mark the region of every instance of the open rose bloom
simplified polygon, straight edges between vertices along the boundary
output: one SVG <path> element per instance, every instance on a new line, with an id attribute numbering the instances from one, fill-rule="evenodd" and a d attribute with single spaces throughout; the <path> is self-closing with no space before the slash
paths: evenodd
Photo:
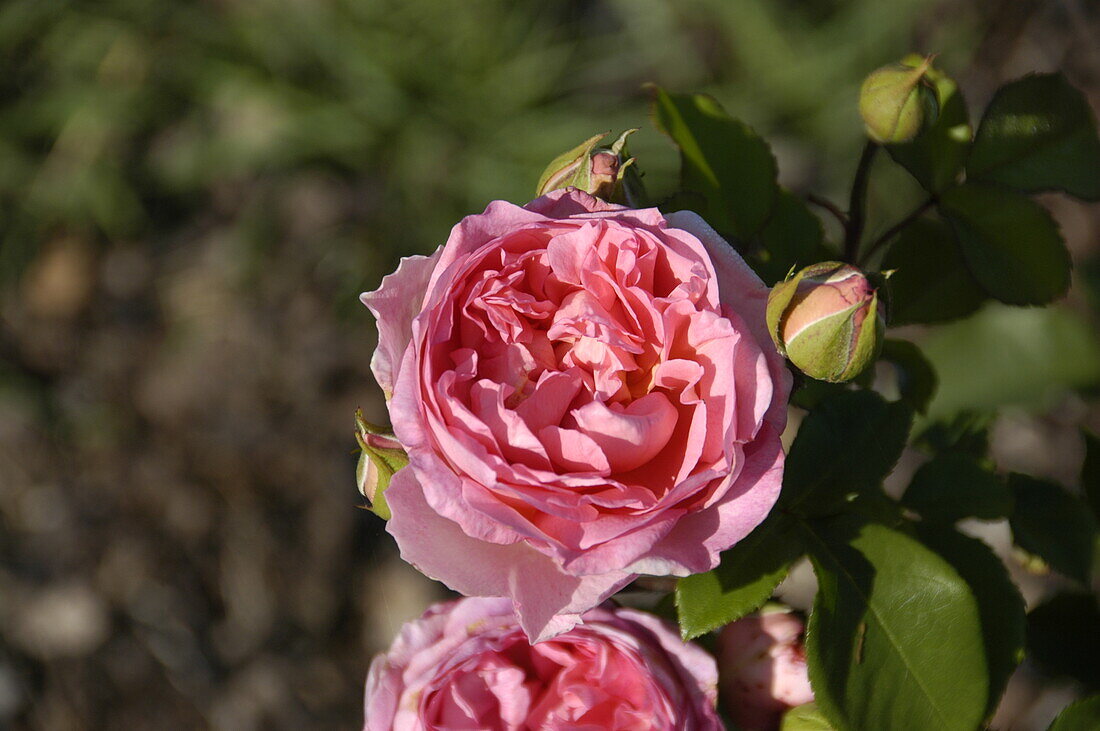
<path id="1" fill-rule="evenodd" d="M 700 648 L 681 641 L 672 629 L 651 615 L 627 609 L 596 608 L 583 615 L 584 624 L 549 641 L 531 645 L 516 622 L 512 604 L 506 599 L 473 598 L 437 605 L 416 621 L 407 623 L 389 651 L 373 661 L 365 688 L 366 731 L 419 731 L 454 729 L 613 731 L 698 731 L 722 729 L 715 712 L 717 673 L 714 660 Z"/>
<path id="2" fill-rule="evenodd" d="M 570 189 L 555 191 L 522 207 L 499 201 L 457 224 L 446 244 L 429 257 L 410 257 L 363 300 L 378 319 L 380 341 L 371 366 L 387 397 L 392 425 L 411 462 L 395 474 L 385 495 L 393 515 L 387 526 L 406 561 L 465 595 L 510 597 L 525 631 L 535 641 L 569 630 L 584 613 L 640 574 L 682 576 L 714 568 L 720 552 L 741 539 L 763 520 L 779 495 L 783 458 L 779 437 L 785 422 L 789 376 L 770 339 L 764 316 L 768 290 L 732 248 L 694 214 L 625 209 Z"/>

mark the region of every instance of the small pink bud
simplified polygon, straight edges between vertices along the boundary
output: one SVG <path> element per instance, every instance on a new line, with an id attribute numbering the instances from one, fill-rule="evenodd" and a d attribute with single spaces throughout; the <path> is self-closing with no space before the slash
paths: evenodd
<path id="1" fill-rule="evenodd" d="M 356 472 L 357 485 L 360 491 L 370 504 L 370 509 L 384 519 L 389 520 L 390 513 L 384 494 L 394 473 L 408 464 L 408 458 L 402 446 L 390 430 L 365 421 L 361 412 L 356 411 L 356 438 L 361 450 L 361 454 Z"/>
<path id="2" fill-rule="evenodd" d="M 766 731 L 778 728 L 783 713 L 791 708 L 812 702 L 814 695 L 809 683 L 804 644 L 804 623 L 795 615 L 786 611 L 774 611 L 768 613 L 751 615 L 723 627 L 718 639 L 718 662 L 723 703 L 728 714 L 743 731 Z"/>
<path id="3" fill-rule="evenodd" d="M 638 130 L 630 129 L 621 134 L 609 148 L 598 146 L 607 133 L 593 136 L 577 147 L 555 158 L 542 174 L 536 188 L 536 195 L 541 196 L 557 189 L 573 187 L 610 202 L 625 202 L 624 175 L 633 161 L 626 153 L 626 137 Z"/>
<path id="4" fill-rule="evenodd" d="M 835 262 L 825 262 L 807 267 L 774 287 L 769 298 L 767 313 L 769 329 L 778 348 L 795 366 L 813 378 L 833 382 L 847 381 L 858 375 L 875 359 L 882 339 L 885 323 L 877 292 L 863 272 L 851 265 Z"/>

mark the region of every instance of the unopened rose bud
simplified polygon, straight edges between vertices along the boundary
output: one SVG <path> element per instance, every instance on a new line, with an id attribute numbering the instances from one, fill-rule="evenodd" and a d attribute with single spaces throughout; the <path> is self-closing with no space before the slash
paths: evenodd
<path id="1" fill-rule="evenodd" d="M 859 109 L 869 137 L 876 142 L 884 144 L 902 143 L 911 141 L 928 125 L 934 122 L 938 114 L 938 105 L 935 90 L 927 76 L 932 58 L 922 59 L 915 67 L 906 62 L 885 66 L 871 73 L 862 84 L 859 102 Z"/>
<path id="2" fill-rule="evenodd" d="M 769 330 L 778 349 L 800 370 L 815 379 L 832 382 L 848 381 L 858 375 L 875 359 L 884 334 L 885 322 L 877 291 L 857 267 L 837 262 L 824 262 L 807 267 L 773 288 L 768 298 L 767 319 Z"/>
<path id="3" fill-rule="evenodd" d="M 357 466 L 356 477 L 359 490 L 367 500 L 371 510 L 387 521 L 391 515 L 384 494 L 394 474 L 408 463 L 408 458 L 400 443 L 390 430 L 365 421 L 361 411 L 356 411 L 356 438 L 361 450 L 360 458 Z"/>
<path id="4" fill-rule="evenodd" d="M 815 699 L 809 681 L 804 645 L 804 623 L 796 616 L 783 608 L 749 616 L 723 627 L 718 639 L 717 657 L 723 705 L 731 718 L 744 731 L 761 731 L 777 729 L 784 711 L 811 702 Z"/>
<path id="5" fill-rule="evenodd" d="M 569 187 L 573 187 L 612 202 L 624 202 L 623 187 L 624 175 L 634 160 L 626 157 L 625 146 L 627 136 L 638 130 L 632 129 L 622 133 L 610 147 L 598 147 L 599 142 L 605 138 L 607 133 L 593 136 L 577 147 L 559 156 L 546 169 L 540 178 L 536 191 L 536 196 L 541 196 L 553 190 Z"/>

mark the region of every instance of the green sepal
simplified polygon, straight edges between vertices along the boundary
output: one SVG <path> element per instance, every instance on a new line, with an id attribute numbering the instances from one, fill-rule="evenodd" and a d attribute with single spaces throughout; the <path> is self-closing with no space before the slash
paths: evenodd
<path id="1" fill-rule="evenodd" d="M 860 303 L 822 319 L 798 333 L 792 341 L 785 344 L 788 357 L 803 372 L 818 380 L 835 383 L 849 381 L 860 375 L 876 358 L 881 347 L 885 331 L 883 319 L 879 315 L 879 293 L 875 291 L 869 303 Z M 862 308 L 869 308 L 858 333 L 854 332 L 853 316 Z"/>
<path id="2" fill-rule="evenodd" d="M 540 176 L 535 193 L 536 197 L 541 196 L 553 190 L 569 186 L 573 186 L 583 189 L 587 188 L 590 177 L 590 168 L 586 163 L 596 147 L 611 131 L 591 136 L 576 147 L 560 155 L 552 160 Z"/>
<path id="3" fill-rule="evenodd" d="M 796 272 L 791 271 L 785 280 L 775 285 L 770 291 L 766 309 L 766 321 L 770 335 L 779 353 L 786 357 L 787 352 L 780 336 L 780 326 L 787 307 L 797 291 L 798 284 L 806 274 L 806 269 Z"/>
<path id="4" fill-rule="evenodd" d="M 397 440 L 391 429 L 368 422 L 364 419 L 361 411 L 357 410 L 355 415 L 356 423 L 356 439 L 361 451 L 356 470 L 356 481 L 359 491 L 368 501 L 370 510 L 386 521 L 392 516 L 384 495 L 389 486 L 394 474 L 408 464 L 409 460 L 405 451 L 400 448 L 382 447 L 371 443 L 371 437 L 380 437 L 397 443 Z M 371 488 L 367 484 L 371 464 L 375 469 L 377 476 L 377 483 L 373 489 L 373 494 L 368 494 Z"/>

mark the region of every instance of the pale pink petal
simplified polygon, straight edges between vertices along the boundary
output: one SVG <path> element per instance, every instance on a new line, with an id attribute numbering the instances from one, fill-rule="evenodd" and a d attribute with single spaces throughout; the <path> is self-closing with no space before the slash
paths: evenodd
<path id="1" fill-rule="evenodd" d="M 768 515 L 778 498 L 782 482 L 784 454 L 773 426 L 766 424 L 754 442 L 745 449 L 745 463 L 736 479 L 719 502 L 708 509 L 684 515 L 663 539 L 654 545 L 649 556 L 633 563 L 626 569 L 642 574 L 685 576 L 710 570 L 717 565 L 720 552 L 744 538 Z"/>
<path id="2" fill-rule="evenodd" d="M 598 604 L 634 578 L 632 574 L 617 572 L 581 577 L 567 575 L 550 559 L 524 543 L 497 545 L 471 538 L 456 524 L 437 514 L 427 503 L 412 471 L 406 467 L 395 474 L 385 495 L 393 515 L 386 528 L 397 542 L 403 559 L 431 578 L 441 581 L 456 591 L 473 596 L 503 596 L 512 598 L 525 633 L 534 642 L 550 638 L 573 627 L 581 620 L 579 614 Z"/>
<path id="3" fill-rule="evenodd" d="M 416 256 L 402 258 L 397 270 L 383 278 L 379 289 L 362 294 L 360 299 L 371 311 L 377 319 L 378 345 L 371 361 L 372 372 L 388 398 L 392 394 L 401 360 L 412 338 L 412 321 L 420 311 L 426 294 L 428 282 L 443 251 L 441 246 L 430 257 Z"/>
<path id="4" fill-rule="evenodd" d="M 486 244 L 500 237 L 532 224 L 545 223 L 547 218 L 540 214 L 504 201 L 497 200 L 490 203 L 482 214 L 468 216 L 454 226 L 444 247 L 435 275 L 429 284 L 433 290 L 445 271 L 457 262 L 461 264 L 472 254 Z"/>
<path id="5" fill-rule="evenodd" d="M 537 433 L 546 426 L 560 424 L 581 387 L 580 379 L 575 373 L 567 371 L 546 371 L 540 379 L 531 395 L 517 407 L 516 411 L 532 432 Z"/>
<path id="6" fill-rule="evenodd" d="M 552 461 L 565 472 L 593 473 L 605 476 L 611 474 L 611 468 L 600 446 L 589 436 L 574 429 L 563 428 L 555 425 L 547 425 L 539 431 L 538 436 Z"/>
<path id="7" fill-rule="evenodd" d="M 653 459 L 667 444 L 676 426 L 677 412 L 664 393 L 652 392 L 632 402 L 624 409 L 615 404 L 611 408 L 597 401 L 590 402 L 572 412 L 577 428 L 599 445 L 613 472 L 623 472 L 637 468 Z"/>
<path id="8" fill-rule="evenodd" d="M 564 188 L 553 191 L 526 204 L 525 208 L 543 215 L 549 218 L 565 218 L 595 212 L 617 211 L 628 210 L 623 206 L 609 203 L 577 189 Z"/>
<path id="9" fill-rule="evenodd" d="M 610 218 L 629 221 L 636 224 L 657 227 L 665 220 L 657 208 L 643 209 L 631 209 L 604 201 L 574 188 L 567 188 L 553 191 L 527 204 L 525 208 L 542 214 L 552 219 L 563 219 L 568 218 L 576 220 Z"/>
<path id="10" fill-rule="evenodd" d="M 781 433 L 786 422 L 786 401 L 791 389 L 792 376 L 783 359 L 775 350 L 767 326 L 765 314 L 769 290 L 736 250 L 695 213 L 690 211 L 679 211 L 666 216 L 669 225 L 693 234 L 703 243 L 713 262 L 718 277 L 721 300 L 726 307 L 723 314 L 735 314 L 752 334 L 767 358 L 768 368 L 773 384 L 772 403 L 765 417 Z"/>

